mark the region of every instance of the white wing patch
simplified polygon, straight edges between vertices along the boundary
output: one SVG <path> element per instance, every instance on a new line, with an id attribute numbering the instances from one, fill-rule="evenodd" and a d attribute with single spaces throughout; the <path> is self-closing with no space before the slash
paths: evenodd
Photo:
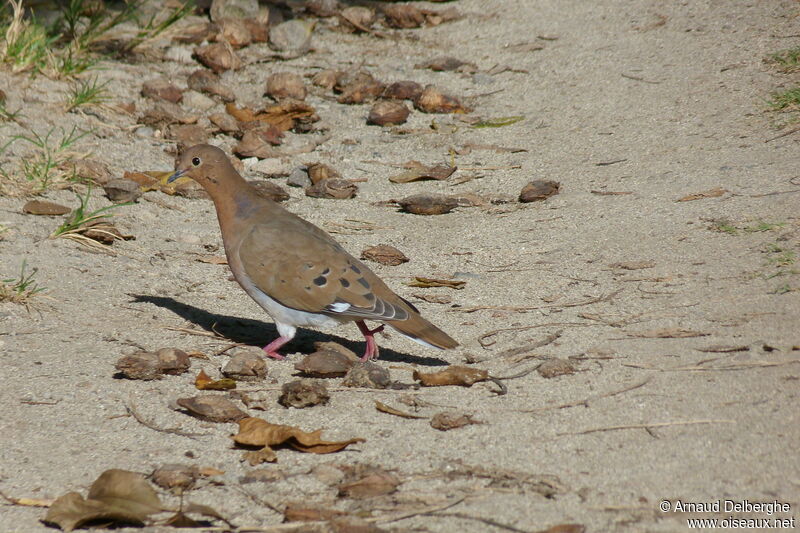
<path id="1" fill-rule="evenodd" d="M 327 307 L 332 311 L 338 313 L 342 313 L 348 310 L 352 306 L 348 303 L 344 302 L 334 302 Z"/>

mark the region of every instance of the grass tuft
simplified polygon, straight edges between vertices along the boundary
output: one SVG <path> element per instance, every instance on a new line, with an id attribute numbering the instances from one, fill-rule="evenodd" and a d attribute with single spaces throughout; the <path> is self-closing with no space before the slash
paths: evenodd
<path id="1" fill-rule="evenodd" d="M 0 280 L 0 302 L 11 302 L 28 306 L 32 297 L 37 294 L 45 290 L 45 288 L 39 286 L 34 278 L 38 270 L 35 268 L 26 274 L 26 261 L 23 260 L 19 277 Z"/>
<path id="2" fill-rule="evenodd" d="M 800 47 L 784 50 L 769 55 L 767 60 L 776 65 L 777 65 L 778 69 L 784 72 L 794 72 L 800 70 Z"/>
<path id="3" fill-rule="evenodd" d="M 106 87 L 108 80 L 99 84 L 97 76 L 91 79 L 77 81 L 72 84 L 67 94 L 66 109 L 67 113 L 79 107 L 87 105 L 96 105 L 105 102 L 109 98 Z"/>
<path id="4" fill-rule="evenodd" d="M 31 130 L 29 134 L 21 134 L 14 136 L 11 141 L 22 140 L 34 146 L 35 152 L 32 157 L 22 158 L 20 163 L 23 176 L 34 193 L 42 192 L 65 175 L 57 170 L 60 164 L 69 158 L 71 150 L 77 141 L 92 132 L 90 131 L 80 131 L 74 126 L 68 133 L 62 128 L 58 128 L 61 133 L 60 139 L 55 139 L 54 134 L 57 128 L 53 127 L 43 136 Z"/>
<path id="5" fill-rule="evenodd" d="M 767 101 L 768 107 L 775 111 L 791 111 L 800 110 L 800 87 L 799 87 L 785 91 L 773 93 L 770 100 Z"/>

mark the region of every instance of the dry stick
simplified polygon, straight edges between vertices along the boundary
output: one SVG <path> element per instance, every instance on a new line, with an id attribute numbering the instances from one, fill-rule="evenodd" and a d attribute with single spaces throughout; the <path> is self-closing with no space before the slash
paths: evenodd
<path id="1" fill-rule="evenodd" d="M 555 333 L 548 335 L 543 339 L 521 347 L 508 349 L 499 353 L 494 357 L 498 358 L 509 358 L 550 344 L 559 338 L 562 334 L 564 330 L 557 330 Z"/>
<path id="2" fill-rule="evenodd" d="M 136 410 L 132 402 L 131 404 L 125 404 L 125 407 L 128 413 L 139 423 L 155 431 L 169 434 L 173 434 L 193 439 L 197 436 L 204 436 L 209 434 L 207 433 L 197 433 L 185 432 L 176 428 L 161 428 L 145 420 Z"/>
<path id="3" fill-rule="evenodd" d="M 580 323 L 568 323 L 557 322 L 553 323 L 548 323 L 525 326 L 521 326 L 506 328 L 502 328 L 490 331 L 480 336 L 478 340 L 482 347 L 486 348 L 496 343 L 496 340 L 490 343 L 486 342 L 486 339 L 499 333 L 507 331 L 518 331 L 532 329 L 540 327 L 559 326 L 589 326 L 592 324 Z"/>
<path id="4" fill-rule="evenodd" d="M 469 496 L 464 496 L 448 503 L 430 506 L 416 511 L 409 511 L 393 516 L 379 516 L 366 519 L 367 522 L 380 523 L 388 523 L 402 520 L 424 514 L 429 514 L 445 510 L 453 507 L 463 502 Z"/>
<path id="5" fill-rule="evenodd" d="M 736 420 L 720 419 L 705 419 L 701 420 L 697 420 L 653 423 L 645 424 L 638 424 L 613 426 L 593 428 L 579 432 L 558 433 L 555 437 L 566 436 L 582 435 L 599 432 L 634 429 L 644 429 L 648 430 L 652 428 L 691 425 L 718 424 L 724 423 L 729 424 L 735 424 Z"/>
<path id="6" fill-rule="evenodd" d="M 799 131 L 800 131 L 800 127 L 796 127 L 786 132 L 784 132 L 774 137 L 765 140 L 764 142 L 767 143 L 781 138 L 795 133 Z"/>
<path id="7" fill-rule="evenodd" d="M 636 81 L 639 81 L 650 84 L 659 84 L 662 82 L 657 81 L 647 80 L 643 78 L 623 73 L 620 75 L 624 78 Z"/>
<path id="8" fill-rule="evenodd" d="M 0 496 L 11 504 L 14 505 L 30 507 L 50 507 L 55 500 L 49 499 L 40 499 L 28 498 L 24 497 L 20 498 L 9 497 L 0 490 Z"/>
<path id="9" fill-rule="evenodd" d="M 554 406 L 543 407 L 534 409 L 512 410 L 516 412 L 530 413 L 551 410 L 568 408 L 580 406 L 589 407 L 589 402 L 593 402 L 597 400 L 622 394 L 642 387 L 651 381 L 652 375 L 642 381 L 633 385 L 614 391 L 603 394 L 590 396 L 581 400 L 571 402 Z"/>
<path id="10" fill-rule="evenodd" d="M 583 306 L 608 301 L 617 296 L 624 289 L 619 289 L 606 295 L 581 301 L 562 304 L 549 304 L 538 306 L 524 306 L 520 307 L 508 306 L 484 306 L 464 307 L 451 310 L 451 312 L 457 312 L 470 313 L 481 310 L 503 310 L 520 312 L 524 312 L 534 310 L 550 308 L 565 308 Z M 584 281 L 591 281 L 589 280 L 581 280 Z"/>
<path id="11" fill-rule="evenodd" d="M 637 364 L 633 363 L 622 363 L 623 366 L 640 369 L 657 370 L 662 372 L 675 371 L 726 371 L 745 370 L 753 368 L 761 368 L 781 366 L 797 363 L 800 363 L 800 359 L 792 359 L 781 361 L 756 361 L 737 363 L 720 367 L 706 367 L 695 365 L 666 368 L 661 368 L 650 365 Z M 715 358 L 704 362 L 708 362 L 716 360 L 721 358 Z"/>
<path id="12" fill-rule="evenodd" d="M 430 513 L 424 513 L 433 516 L 439 516 L 454 517 L 477 521 L 502 529 L 515 532 L 516 533 L 531 533 L 528 531 L 524 530 L 505 524 L 496 521 L 492 519 L 484 518 L 470 515 L 463 513 L 439 513 L 434 512 Z"/>

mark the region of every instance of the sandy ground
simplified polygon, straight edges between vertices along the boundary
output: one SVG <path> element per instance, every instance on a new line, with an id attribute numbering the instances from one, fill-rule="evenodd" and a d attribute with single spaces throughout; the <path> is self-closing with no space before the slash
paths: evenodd
<path id="1" fill-rule="evenodd" d="M 320 25 L 314 36 L 315 52 L 285 63 L 255 63 L 225 77 L 245 103 L 258 104 L 265 77 L 278 68 L 305 74 L 324 68 L 366 68 L 381 80 L 411 79 L 440 86 L 466 99 L 481 118 L 524 115 L 524 120 L 508 127 L 473 129 L 451 117 L 413 113 L 408 126 L 424 130 L 434 119 L 444 126 L 438 133 L 397 135 L 363 123 L 369 106 L 345 106 L 312 94 L 308 100 L 331 127 L 332 138 L 314 152 L 285 160 L 287 168 L 314 161 L 329 163 L 348 178 L 365 178 L 355 200 L 315 200 L 292 188 L 288 209 L 329 230 L 355 255 L 368 245 L 391 243 L 412 259 L 399 267 L 374 266 L 375 271 L 463 345 L 451 353 L 424 349 L 396 335 L 379 337 L 382 363 L 397 381 L 412 383 L 411 372 L 468 362 L 497 376 L 514 375 L 553 357 L 570 358 L 579 371 L 547 380 L 536 372 L 506 382 L 509 394 L 497 396 L 491 384 L 406 391 L 342 390 L 335 379 L 330 404 L 299 410 L 278 406 L 279 386 L 293 378 L 299 353 L 282 362 L 270 361 L 267 382 L 242 386 L 251 392 L 262 389 L 269 409 L 250 414 L 308 430 L 323 428 L 326 439 L 366 438 L 366 442 L 333 455 L 312 455 L 281 448 L 277 464 L 255 467 L 285 476 L 275 481 L 242 483 L 252 469 L 230 444 L 235 425 L 202 422 L 168 407 L 174 399 L 194 395 L 193 377 L 201 368 L 216 377 L 228 354 L 193 361 L 191 373 L 149 382 L 114 379 L 114 362 L 125 353 L 168 346 L 214 354 L 230 342 L 168 329 L 217 327 L 233 339 L 262 345 L 276 334 L 268 317 L 228 278 L 228 268 L 195 260 L 222 245 L 211 202 L 146 193 L 172 209 L 144 200 L 118 210 L 117 223 L 135 235 L 137 240 L 113 245 L 119 256 L 91 253 L 72 241 L 46 239 L 61 219 L 21 215 L 22 198 L 0 197 L 0 223 L 9 228 L 0 244 L 0 276 L 15 277 L 24 258 L 47 290 L 34 311 L 9 303 L 0 305 L 0 490 L 9 497 L 54 498 L 73 489 L 82 493 L 107 468 L 149 472 L 163 463 L 185 463 L 225 471 L 189 494 L 188 499 L 213 506 L 238 526 L 265 528 L 280 523 L 286 502 L 300 501 L 381 518 L 459 503 L 445 510 L 376 525 L 401 531 L 538 531 L 562 523 L 584 524 L 587 531 L 685 531 L 687 517 L 766 517 L 765 513 L 663 513 L 661 500 L 699 502 L 723 500 L 788 503 L 795 518 L 800 500 L 798 381 L 800 286 L 796 263 L 779 265 L 777 250 L 800 253 L 796 133 L 768 142 L 781 118 L 764 110 L 763 99 L 791 80 L 762 61 L 767 54 L 797 44 L 797 2 L 509 0 L 501 3 L 461 0 L 452 4 L 467 16 L 456 22 L 405 32 L 400 40 L 331 32 Z M 42 133 L 51 124 L 97 128 L 79 146 L 120 174 L 126 170 L 169 170 L 174 161 L 164 141 L 130 135 L 135 119 L 118 116 L 119 125 L 101 125 L 93 115 L 60 111 L 66 83 L 1 73 L 0 83 L 13 108 L 24 104 L 27 123 Z M 531 179 L 559 180 L 562 192 L 543 203 L 459 209 L 443 216 L 408 215 L 376 203 L 418 192 L 516 194 Z M 373 465 L 393 471 L 403 482 L 394 494 L 361 501 L 342 499 L 314 473 L 324 463 Z M 158 62 L 144 65 L 109 64 L 99 77 L 110 80 L 115 99 L 146 105 L 138 93 L 141 81 L 162 72 L 183 87 L 195 65 Z M 451 150 L 469 143 L 525 148 L 517 153 L 478 150 L 454 158 L 460 169 L 449 182 L 389 183 L 395 165 L 413 158 L 427 163 L 450 162 Z M 440 433 L 424 419 L 406 420 L 376 411 L 375 400 L 408 410 L 399 400 L 405 393 L 431 404 L 416 413 L 428 416 L 448 408 L 463 410 L 484 423 Z M 43 509 L 0 504 L 0 531 L 42 532 Z M 412 65 L 445 54 L 474 62 L 482 72 L 502 64 L 515 69 L 494 75 L 422 71 Z M 301 331 L 290 350 L 310 353 L 312 340 L 336 340 L 362 351 L 355 326 L 328 332 Z M 456 274 L 466 282 L 464 290 L 411 288 L 404 284 L 414 276 L 444 277 Z M 157 432 L 126 415 L 128 404 L 153 426 L 203 434 L 193 438 Z M 681 197 L 721 187 L 724 195 L 677 203 Z M 5 169 L 27 152 L 18 142 L 6 153 Z M 45 198 L 74 205 L 70 191 L 51 191 Z M 427 303 L 414 294 L 450 296 L 452 304 Z M 544 49 L 519 52 L 519 43 L 539 43 Z M 370 230 L 341 231 L 341 224 L 373 226 Z M 98 189 L 91 205 L 108 205 Z M 716 230 L 723 220 L 736 234 Z M 5 123 L 3 136 L 20 131 Z M 476 176 L 455 186 L 455 177 Z"/>

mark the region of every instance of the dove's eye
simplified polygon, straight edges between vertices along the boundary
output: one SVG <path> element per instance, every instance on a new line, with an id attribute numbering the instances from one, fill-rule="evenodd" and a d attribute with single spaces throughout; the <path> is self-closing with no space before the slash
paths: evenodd
<path id="1" fill-rule="evenodd" d="M 201 159 L 198 157 L 194 157 L 192 160 L 193 167 L 194 166 L 199 166 L 201 163 Z"/>

